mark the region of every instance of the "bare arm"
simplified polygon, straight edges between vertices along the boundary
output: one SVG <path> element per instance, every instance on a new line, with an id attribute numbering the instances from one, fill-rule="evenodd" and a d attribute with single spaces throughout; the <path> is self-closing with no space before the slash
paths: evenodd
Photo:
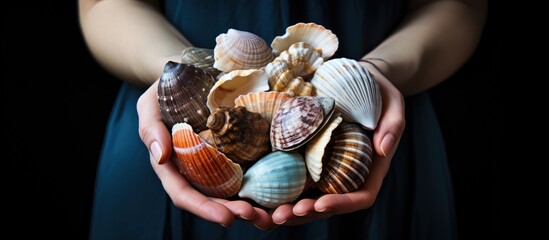
<path id="1" fill-rule="evenodd" d="M 124 80 L 137 85 L 146 86 L 151 85 L 162 73 L 165 63 L 169 60 L 178 61 L 182 50 L 192 45 L 160 14 L 155 0 L 144 1 L 120 0 L 79 0 L 79 18 L 84 37 L 92 53 L 101 64 L 114 75 Z"/>
<path id="2" fill-rule="evenodd" d="M 480 38 L 486 15 L 486 0 L 443 0 L 439 1 L 419 0 L 412 0 L 409 7 L 410 13 L 396 31 L 373 51 L 367 54 L 364 58 L 380 58 L 386 61 L 373 60 L 378 65 L 391 81 L 405 96 L 420 92 L 440 83 L 460 68 L 465 61 L 472 55 Z"/>

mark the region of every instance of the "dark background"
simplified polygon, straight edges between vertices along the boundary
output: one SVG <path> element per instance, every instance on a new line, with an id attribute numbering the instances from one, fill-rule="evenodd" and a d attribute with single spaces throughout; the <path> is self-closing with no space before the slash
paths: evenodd
<path id="1" fill-rule="evenodd" d="M 22 237 L 29 236 L 87 239 L 96 167 L 106 122 L 120 82 L 106 72 L 93 60 L 82 39 L 78 23 L 76 1 L 7 1 L 2 8 L 2 83 L 1 88 L 3 161 L 8 167 L 3 169 L 3 184 L 8 193 L 4 195 L 3 217 L 9 222 L 7 229 Z M 501 157 L 501 133 L 494 127 L 502 116 L 501 105 L 501 44 L 499 28 L 501 17 L 497 1 L 489 1 L 489 13 L 486 27 L 477 52 L 465 66 L 451 78 L 434 88 L 431 92 L 445 137 L 455 189 L 459 234 L 461 239 L 480 238 L 498 238 L 502 236 L 501 217 L 502 168 Z"/>

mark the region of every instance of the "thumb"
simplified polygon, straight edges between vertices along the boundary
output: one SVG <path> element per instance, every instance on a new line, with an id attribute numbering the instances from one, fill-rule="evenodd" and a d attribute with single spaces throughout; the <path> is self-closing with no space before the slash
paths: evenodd
<path id="1" fill-rule="evenodd" d="M 162 164 L 169 160 L 172 152 L 172 146 L 171 135 L 162 120 L 159 108 L 157 97 L 158 80 L 148 88 L 140 97 L 137 102 L 137 111 L 139 119 L 139 134 L 141 139 L 148 149 L 154 159 L 157 163 Z"/>

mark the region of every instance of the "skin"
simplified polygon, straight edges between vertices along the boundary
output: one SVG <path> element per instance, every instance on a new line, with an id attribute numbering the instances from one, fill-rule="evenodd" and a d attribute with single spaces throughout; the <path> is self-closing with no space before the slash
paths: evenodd
<path id="1" fill-rule="evenodd" d="M 139 133 L 142 140 L 149 149 L 151 165 L 161 181 L 165 190 L 176 206 L 210 221 L 229 227 L 236 219 L 244 220 L 262 229 L 269 229 L 281 225 L 298 225 L 312 220 L 369 208 L 373 205 L 387 172 L 405 126 L 404 97 L 427 90 L 445 80 L 461 67 L 474 51 L 480 37 L 486 14 L 486 1 L 478 0 L 444 1 L 409 0 L 408 14 L 397 30 L 363 58 L 379 58 L 384 60 L 371 60 L 379 69 L 366 62 L 360 62 L 369 69 L 379 84 L 383 100 L 383 111 L 373 138 L 375 151 L 372 169 L 364 185 L 355 192 L 343 194 L 327 194 L 317 199 L 303 199 L 294 204 L 285 204 L 269 211 L 255 207 L 244 201 L 232 201 L 208 197 L 195 190 L 179 172 L 177 168 L 169 159 L 172 149 L 171 134 L 162 122 L 158 107 L 156 90 L 159 78 L 167 61 L 179 61 L 182 50 L 192 45 L 160 14 L 157 1 L 107 0 L 79 0 L 80 21 L 84 37 L 92 54 L 106 69 L 121 79 L 140 86 L 150 86 L 137 102 L 139 118 Z"/>

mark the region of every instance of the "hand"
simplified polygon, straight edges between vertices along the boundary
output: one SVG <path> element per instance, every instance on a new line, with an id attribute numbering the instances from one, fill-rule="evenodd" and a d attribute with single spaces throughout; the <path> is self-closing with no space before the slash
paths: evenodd
<path id="1" fill-rule="evenodd" d="M 165 190 L 177 207 L 188 211 L 206 220 L 217 223 L 227 227 L 231 225 L 235 218 L 243 219 L 262 229 L 268 229 L 271 225 L 271 219 L 267 212 L 261 208 L 257 208 L 244 201 L 231 201 L 224 199 L 209 197 L 204 195 L 195 189 L 180 173 L 177 167 L 171 160 L 172 145 L 171 134 L 163 123 L 158 104 L 157 97 L 158 79 L 139 99 L 137 103 L 137 109 L 139 117 L 139 133 L 142 140 L 147 147 L 150 153 L 150 159 L 152 167 L 161 181 Z"/>
<path id="2" fill-rule="evenodd" d="M 370 66 L 367 66 L 377 81 L 381 90 L 383 105 L 381 116 L 373 136 L 373 142 L 376 153 L 374 153 L 372 165 L 370 172 L 363 186 L 354 192 L 342 194 L 326 194 L 317 199 L 303 199 L 294 204 L 284 204 L 275 209 L 271 214 L 273 223 L 279 225 L 296 225 L 305 223 L 320 218 L 324 218 L 334 215 L 348 213 L 371 207 L 374 203 L 390 165 L 391 160 L 397 148 L 401 136 L 405 127 L 404 98 L 398 89 L 382 74 L 376 69 Z"/>

